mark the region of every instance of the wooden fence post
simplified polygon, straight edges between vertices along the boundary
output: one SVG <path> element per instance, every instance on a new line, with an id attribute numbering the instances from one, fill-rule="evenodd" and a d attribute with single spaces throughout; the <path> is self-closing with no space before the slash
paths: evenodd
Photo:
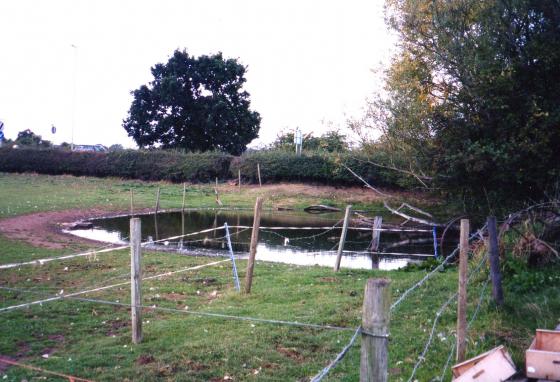
<path id="1" fill-rule="evenodd" d="M 249 294 L 251 290 L 252 284 L 254 265 L 259 234 L 261 212 L 262 208 L 263 200 L 261 197 L 257 197 L 254 210 L 254 217 L 253 224 L 250 247 L 250 252 L 248 260 L 246 273 L 245 284 L 245 293 Z"/>
<path id="2" fill-rule="evenodd" d="M 458 296 L 457 321 L 457 350 L 456 354 L 457 358 L 457 362 L 462 362 L 465 360 L 467 327 L 467 285 L 469 238 L 470 228 L 468 219 L 461 219 L 460 230 L 460 246 Z"/>
<path id="3" fill-rule="evenodd" d="M 259 183 L 259 187 L 262 187 L 261 174 L 260 169 L 260 165 L 261 164 L 257 163 L 257 171 Z"/>
<path id="4" fill-rule="evenodd" d="M 489 239 L 489 251 L 490 267 L 493 289 L 493 296 L 496 303 L 499 306 L 503 304 L 504 298 L 502 284 L 502 279 L 500 270 L 499 247 L 496 217 L 492 216 L 487 218 L 487 223 Z"/>
<path id="5" fill-rule="evenodd" d="M 160 206 L 160 187 L 158 187 L 157 192 L 156 198 L 155 211 L 156 215 L 158 213 Z"/>
<path id="6" fill-rule="evenodd" d="M 343 226 L 340 238 L 336 261 L 335 263 L 334 270 L 336 272 L 338 272 L 340 268 L 340 265 L 344 247 L 348 225 L 351 213 L 351 209 L 352 207 L 351 205 L 347 205 L 345 212 L 345 214 Z"/>
<path id="7" fill-rule="evenodd" d="M 379 269 L 379 256 L 377 252 L 379 251 L 380 238 L 382 225 L 382 216 L 375 216 L 374 221 L 372 233 L 372 240 L 370 248 L 371 254 L 372 265 L 372 269 Z"/>
<path id="8" fill-rule="evenodd" d="M 136 344 L 140 343 L 142 339 L 141 294 L 141 224 L 141 220 L 138 218 L 130 218 L 130 236 L 131 258 L 131 310 L 132 332 L 132 342 Z"/>
<path id="9" fill-rule="evenodd" d="M 216 188 L 214 188 L 215 194 L 215 200 L 218 206 L 223 206 L 223 204 L 220 199 L 218 189 Z"/>
<path id="10" fill-rule="evenodd" d="M 390 301 L 391 297 L 390 286 L 391 281 L 387 279 L 368 279 L 365 288 L 363 304 L 362 331 L 361 359 L 360 366 L 360 382 L 384 382 L 388 381 L 388 343 L 390 311 Z"/>
<path id="11" fill-rule="evenodd" d="M 159 240 L 159 236 L 158 225 L 157 216 L 160 206 L 160 187 L 158 187 L 156 196 L 156 200 L 154 217 L 155 237 L 156 241 Z"/>
<path id="12" fill-rule="evenodd" d="M 239 192 L 241 192 L 241 173 L 239 168 L 238 170 L 238 182 Z"/>
<path id="13" fill-rule="evenodd" d="M 132 218 L 134 215 L 134 203 L 133 194 L 133 190 L 131 187 L 130 192 L 130 214 Z"/>
<path id="14" fill-rule="evenodd" d="M 186 196 L 186 183 L 183 183 L 183 188 L 182 201 L 182 205 L 181 210 L 184 215 L 185 204 Z"/>

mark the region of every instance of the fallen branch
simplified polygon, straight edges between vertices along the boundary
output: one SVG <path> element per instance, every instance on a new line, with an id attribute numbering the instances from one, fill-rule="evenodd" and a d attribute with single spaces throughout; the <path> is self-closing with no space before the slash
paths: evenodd
<path id="1" fill-rule="evenodd" d="M 424 219 L 411 216 L 399 211 L 394 209 L 389 206 L 385 199 L 383 202 L 385 208 L 394 214 L 402 217 L 407 220 L 416 222 L 421 224 L 440 227 L 444 225 L 437 223 Z M 357 178 L 364 183 L 364 185 L 379 194 L 386 197 L 390 197 L 390 195 L 384 193 L 378 190 L 372 186 L 360 176 L 344 164 L 341 165 L 346 169 L 353 175 Z M 406 203 L 404 203 L 398 208 L 400 209 L 405 205 L 411 209 L 418 212 L 421 210 Z M 423 210 L 421 213 L 426 214 Z"/>
<path id="2" fill-rule="evenodd" d="M 332 212 L 338 212 L 342 210 L 339 208 L 329 206 L 321 205 L 312 205 L 305 208 L 304 209 L 305 212 L 319 214 L 317 213 Z"/>
<path id="3" fill-rule="evenodd" d="M 434 217 L 429 213 L 422 210 L 407 203 L 402 203 L 401 206 L 396 210 L 399 211 L 402 207 L 406 207 L 414 211 L 429 217 L 432 218 Z"/>
<path id="4" fill-rule="evenodd" d="M 375 192 L 381 195 L 386 197 L 391 196 L 378 190 L 372 186 L 360 176 L 344 164 L 341 165 L 346 169 L 353 175 L 363 182 L 365 186 L 369 188 Z"/>
<path id="5" fill-rule="evenodd" d="M 434 222 L 424 219 L 411 216 L 404 213 L 389 206 L 386 200 L 383 203 L 385 208 L 389 210 L 390 212 L 403 218 L 407 220 L 413 221 L 417 223 L 432 226 L 443 227 L 443 225 L 438 223 Z"/>

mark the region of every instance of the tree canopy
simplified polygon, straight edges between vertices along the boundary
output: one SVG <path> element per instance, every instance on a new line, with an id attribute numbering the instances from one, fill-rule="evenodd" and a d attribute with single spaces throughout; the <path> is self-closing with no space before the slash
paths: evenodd
<path id="1" fill-rule="evenodd" d="M 47 148 L 51 146 L 51 142 L 47 140 L 43 140 L 41 135 L 36 134 L 29 129 L 19 132 L 15 141 L 15 144 L 23 146 L 27 146 Z"/>
<path id="2" fill-rule="evenodd" d="M 311 133 L 303 136 L 302 150 L 306 151 L 344 152 L 349 149 L 347 138 L 344 134 L 337 130 L 331 130 L 324 133 L 320 136 L 315 136 Z M 284 131 L 279 133 L 275 141 L 269 146 L 273 149 L 287 150 L 291 151 L 295 150 L 294 136 L 294 132 L 288 131 Z"/>
<path id="3" fill-rule="evenodd" d="M 259 135 L 260 117 L 258 113 L 250 110 L 249 93 L 243 90 L 246 68 L 235 59 L 224 59 L 221 53 L 209 56 L 192 57 L 185 51 L 176 50 L 166 64 L 158 63 L 151 70 L 154 80 L 132 92 L 134 98 L 127 117 L 123 122 L 123 127 L 141 148 L 158 145 L 163 148 L 180 148 L 190 151 L 199 151 L 218 150 L 238 155 L 246 149 L 246 145 Z"/>
<path id="4" fill-rule="evenodd" d="M 531 0 L 387 0 L 387 20 L 400 37 L 401 51 L 387 72 L 386 96 L 373 103 L 371 115 L 384 132 L 382 140 L 396 152 L 408 158 L 412 167 L 432 174 L 440 187 L 477 196 L 495 195 L 499 198 L 512 197 L 518 199 L 539 198 L 559 181 L 560 168 L 560 88 L 560 3 L 553 1 Z"/>

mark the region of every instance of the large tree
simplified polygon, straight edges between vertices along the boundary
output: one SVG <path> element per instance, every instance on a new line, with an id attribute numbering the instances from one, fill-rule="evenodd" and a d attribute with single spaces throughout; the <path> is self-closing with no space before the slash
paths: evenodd
<path id="1" fill-rule="evenodd" d="M 377 115 L 383 115 L 384 139 L 432 174 L 441 186 L 450 190 L 463 191 L 477 197 L 495 195 L 499 200 L 509 196 L 516 199 L 539 198 L 558 182 L 560 171 L 560 30 L 560 2 L 549 0 L 387 0 L 388 20 L 400 36 L 401 50 L 387 74 L 387 96 L 377 103 Z"/>
<path id="2" fill-rule="evenodd" d="M 158 63 L 151 70 L 154 80 L 132 92 L 134 98 L 127 117 L 123 122 L 123 127 L 141 148 L 159 145 L 163 148 L 181 148 L 191 151 L 221 150 L 236 155 L 240 154 L 246 149 L 246 145 L 259 135 L 260 117 L 258 113 L 250 110 L 249 93 L 243 90 L 246 68 L 235 59 L 224 59 L 221 53 L 209 56 L 192 57 L 185 51 L 176 50 L 166 64 Z"/>

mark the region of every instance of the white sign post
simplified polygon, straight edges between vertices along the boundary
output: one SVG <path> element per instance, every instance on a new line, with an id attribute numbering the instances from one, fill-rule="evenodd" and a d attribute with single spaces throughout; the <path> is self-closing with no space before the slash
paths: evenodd
<path id="1" fill-rule="evenodd" d="M 296 147 L 296 155 L 300 156 L 302 151 L 302 141 L 303 141 L 302 137 L 302 133 L 300 129 L 298 127 L 295 132 L 294 138 L 294 142 Z"/>

